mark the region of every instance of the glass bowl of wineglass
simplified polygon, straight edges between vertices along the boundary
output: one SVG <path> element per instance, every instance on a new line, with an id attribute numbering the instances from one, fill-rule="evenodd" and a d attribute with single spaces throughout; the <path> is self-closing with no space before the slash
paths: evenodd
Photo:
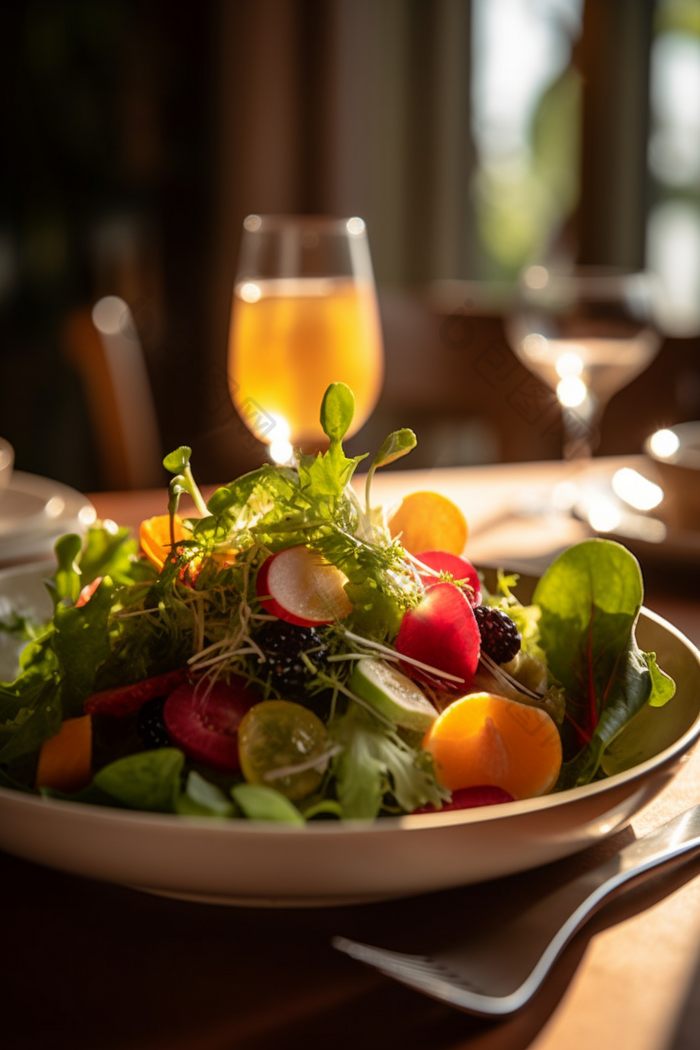
<path id="1" fill-rule="evenodd" d="M 534 264 L 523 273 L 506 321 L 506 328 L 510 344 L 517 357 L 555 392 L 562 409 L 564 459 L 579 463 L 588 461 L 597 446 L 602 415 L 611 397 L 646 369 L 658 352 L 661 341 L 655 321 L 657 291 L 652 274 L 591 267 L 559 272 Z"/>
<path id="2" fill-rule="evenodd" d="M 250 215 L 245 219 L 234 287 L 228 350 L 228 379 L 231 398 L 241 418 L 256 437 L 270 446 L 271 457 L 279 462 L 292 462 L 295 447 L 314 452 L 327 444 L 317 414 L 326 388 L 335 381 L 345 382 L 355 394 L 355 415 L 349 437 L 363 425 L 376 405 L 382 386 L 384 360 L 382 334 L 366 225 L 359 217 L 344 219 L 325 216 Z"/>

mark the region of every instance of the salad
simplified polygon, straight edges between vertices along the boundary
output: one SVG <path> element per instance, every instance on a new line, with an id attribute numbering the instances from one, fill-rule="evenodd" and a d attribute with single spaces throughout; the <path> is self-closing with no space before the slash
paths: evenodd
<path id="1" fill-rule="evenodd" d="M 391 511 L 371 503 L 374 472 L 411 451 L 416 437 L 407 428 L 391 434 L 369 464 L 363 491 L 349 484 L 362 457 L 346 457 L 342 442 L 352 420 L 355 399 L 347 386 L 336 382 L 325 392 L 320 419 L 330 447 L 314 456 L 298 453 L 295 467 L 267 464 L 217 489 L 205 502 L 192 473 L 189 448 L 181 447 L 163 460 L 172 477 L 164 514 L 142 523 L 138 539 L 108 521 L 57 541 L 55 573 L 45 581 L 54 608 L 50 623 L 38 623 L 17 611 L 1 625 L 22 640 L 18 676 L 0 686 L 0 783 L 3 787 L 99 805 L 218 818 L 290 821 L 365 819 L 508 801 L 580 786 L 636 764 L 639 735 L 628 731 L 642 709 L 661 707 L 674 695 L 674 683 L 636 643 L 635 628 L 644 593 L 637 560 L 618 543 L 593 538 L 566 550 L 547 570 L 526 602 L 518 596 L 518 577 L 499 572 L 487 582 L 463 554 L 467 526 L 458 508 L 438 493 L 414 493 Z M 192 499 L 196 514 L 179 513 L 184 494 Z"/>

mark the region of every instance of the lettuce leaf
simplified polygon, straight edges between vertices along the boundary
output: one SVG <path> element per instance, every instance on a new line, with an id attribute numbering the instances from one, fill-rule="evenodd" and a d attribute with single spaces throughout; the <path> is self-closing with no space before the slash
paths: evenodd
<path id="1" fill-rule="evenodd" d="M 343 716 L 331 723 L 328 733 L 343 749 L 333 762 L 337 791 L 344 819 L 374 819 L 385 806 L 385 795 L 393 796 L 401 810 L 409 813 L 430 802 L 437 807 L 450 795 L 437 784 L 429 754 L 415 750 L 395 732 L 384 725 L 358 705 L 353 704 Z"/>
<path id="2" fill-rule="evenodd" d="M 59 687 L 55 673 L 55 663 L 48 654 L 45 665 L 39 663 L 28 669 L 13 683 L 0 683 L 0 763 L 8 764 L 38 749 L 43 740 L 56 734 L 60 728 L 63 717 Z"/>
<path id="3" fill-rule="evenodd" d="M 45 583 L 54 603 L 54 616 L 50 624 L 23 648 L 20 657 L 20 673 L 15 681 L 0 683 L 0 763 L 7 764 L 36 752 L 44 740 L 56 734 L 63 719 L 82 714 L 84 700 L 93 690 L 98 671 L 111 654 L 108 624 L 116 590 L 110 576 L 104 576 L 89 601 L 82 605 L 74 604 L 84 583 L 91 582 L 110 564 L 123 579 L 129 574 L 132 544 L 126 542 L 126 530 L 112 530 L 101 526 L 90 529 L 84 542 L 76 535 L 67 535 L 56 543 L 57 566 L 54 575 Z M 89 568 L 87 575 L 82 571 L 85 557 Z"/>

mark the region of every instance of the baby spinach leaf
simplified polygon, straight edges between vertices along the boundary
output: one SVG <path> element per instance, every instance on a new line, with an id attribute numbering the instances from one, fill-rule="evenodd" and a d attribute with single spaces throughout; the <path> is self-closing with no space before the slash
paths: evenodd
<path id="1" fill-rule="evenodd" d="M 661 707 L 674 697 L 675 693 L 675 683 L 671 677 L 658 666 L 655 653 L 642 653 L 645 659 L 652 679 L 652 689 L 648 704 L 652 707 Z"/>
<path id="2" fill-rule="evenodd" d="M 303 815 L 307 821 L 318 819 L 332 819 L 330 818 L 342 819 L 343 814 L 341 804 L 334 799 L 324 799 L 320 801 L 311 803 L 308 807 L 304 807 Z"/>
<path id="3" fill-rule="evenodd" d="M 603 753 L 601 759 L 601 770 L 608 776 L 618 773 L 640 764 L 658 754 L 661 750 L 675 742 L 679 734 L 679 727 L 672 713 L 666 714 L 661 711 L 660 704 L 654 703 L 648 702 L 625 726 L 622 732 L 615 736 Z M 670 678 L 657 668 L 654 654 L 644 654 L 653 677 L 659 674 L 660 680 L 656 692 L 665 701 L 673 695 L 674 684 Z"/>
<path id="4" fill-rule="evenodd" d="M 285 796 L 271 787 L 245 783 L 241 783 L 231 788 L 231 795 L 235 803 L 247 818 L 255 820 L 263 820 L 280 821 L 304 826 L 304 817 L 294 804 Z"/>
<path id="5" fill-rule="evenodd" d="M 567 703 L 566 720 L 575 732 L 575 739 L 568 741 L 568 754 L 558 786 L 563 789 L 587 783 L 597 774 L 605 748 L 647 703 L 658 704 L 666 702 L 674 692 L 672 682 L 657 668 L 653 654 L 644 654 L 636 643 L 635 628 L 643 598 L 643 586 L 640 568 L 634 556 L 619 543 L 593 538 L 567 550 L 548 568 L 536 587 L 533 600 L 540 610 L 539 628 L 542 647 L 547 654 L 549 670 L 564 689 Z"/>
<path id="6" fill-rule="evenodd" d="M 129 808 L 162 812 L 174 812 L 181 789 L 180 779 L 185 757 L 178 748 L 162 748 L 157 750 L 136 753 L 114 761 L 97 772 L 93 779 L 94 786 Z"/>
<path id="7" fill-rule="evenodd" d="M 176 798 L 175 807 L 177 813 L 189 816 L 230 817 L 235 814 L 235 808 L 232 803 L 218 787 L 207 780 L 193 769 L 188 775 L 184 792 Z"/>
<path id="8" fill-rule="evenodd" d="M 68 792 L 48 786 L 39 787 L 39 794 L 43 797 L 84 803 L 85 804 L 102 806 L 110 808 L 123 808 L 123 804 L 120 800 L 101 790 L 92 782 L 75 792 Z"/>

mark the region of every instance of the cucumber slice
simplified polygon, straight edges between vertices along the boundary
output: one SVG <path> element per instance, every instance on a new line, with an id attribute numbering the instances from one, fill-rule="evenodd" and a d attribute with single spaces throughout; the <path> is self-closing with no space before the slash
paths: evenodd
<path id="1" fill-rule="evenodd" d="M 350 689 L 372 706 L 381 714 L 399 726 L 423 733 L 427 731 L 437 717 L 438 713 L 419 687 L 410 679 L 388 663 L 370 658 L 363 658 L 357 662 L 349 682 Z"/>

